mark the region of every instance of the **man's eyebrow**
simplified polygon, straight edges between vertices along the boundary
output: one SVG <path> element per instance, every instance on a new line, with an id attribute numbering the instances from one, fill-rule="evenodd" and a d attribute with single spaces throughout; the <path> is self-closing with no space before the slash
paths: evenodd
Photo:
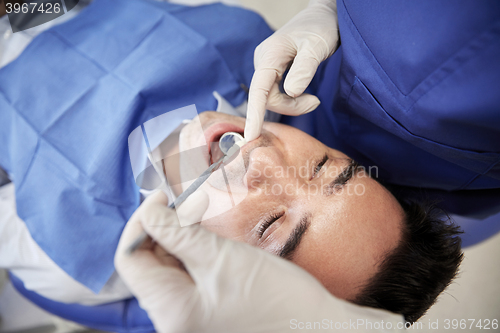
<path id="1" fill-rule="evenodd" d="M 301 219 L 298 225 L 292 232 L 283 246 L 280 250 L 278 254 L 282 258 L 290 260 L 293 258 L 294 254 L 304 235 L 311 223 L 311 213 L 306 213 Z M 349 164 L 342 171 L 328 186 L 326 191 L 328 196 L 338 189 L 344 186 L 354 175 L 359 166 L 357 162 L 352 159 L 349 159 Z"/>
<path id="2" fill-rule="evenodd" d="M 292 232 L 288 238 L 284 245 L 279 252 L 279 256 L 285 259 L 291 260 L 293 258 L 294 254 L 304 235 L 311 223 L 311 213 L 306 213 L 301 219 L 297 226 Z"/>
<path id="3" fill-rule="evenodd" d="M 329 183 L 327 187 L 325 192 L 326 196 L 328 196 L 339 190 L 344 186 L 345 186 L 348 181 L 352 179 L 359 167 L 359 163 L 353 160 L 354 159 L 349 159 L 349 163 L 332 182 Z"/>

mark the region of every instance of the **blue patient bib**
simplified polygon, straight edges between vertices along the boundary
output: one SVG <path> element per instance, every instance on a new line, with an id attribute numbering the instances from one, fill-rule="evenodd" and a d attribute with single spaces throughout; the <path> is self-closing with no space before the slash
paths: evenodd
<path id="1" fill-rule="evenodd" d="M 247 99 L 241 84 L 249 86 L 253 70 L 253 52 L 255 47 L 273 32 L 256 13 L 219 4 L 191 7 L 137 0 L 96 0 L 74 19 L 40 34 L 26 49 L 17 60 L 0 70 L 0 165 L 12 176 L 15 184 L 18 215 L 25 221 L 33 238 L 54 261 L 71 276 L 97 293 L 114 271 L 113 260 L 115 250 L 124 225 L 139 204 L 139 192 L 132 173 L 128 152 L 127 139 L 132 130 L 146 121 L 166 112 L 194 103 L 198 111 L 215 110 L 217 103 L 211 92 L 216 91 L 235 106 Z"/>

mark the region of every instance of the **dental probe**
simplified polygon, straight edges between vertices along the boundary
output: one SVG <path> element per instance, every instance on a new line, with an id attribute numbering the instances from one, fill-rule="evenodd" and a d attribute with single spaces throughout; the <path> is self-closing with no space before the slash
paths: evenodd
<path id="1" fill-rule="evenodd" d="M 242 136 L 237 133 L 232 132 L 228 132 L 223 135 L 231 133 L 231 134 L 235 134 L 240 137 L 233 138 L 234 142 L 228 150 L 226 145 L 223 150 L 221 143 L 222 140 L 219 141 L 219 147 L 224 154 L 221 158 L 215 162 L 206 170 L 183 192 L 167 207 L 173 209 L 181 204 L 206 181 L 213 172 L 223 163 L 239 150 L 242 145 L 246 143 Z M 144 231 L 126 250 L 126 253 L 129 255 L 138 249 L 146 240 L 150 236 Z M 237 139 L 241 138 L 241 140 Z"/>

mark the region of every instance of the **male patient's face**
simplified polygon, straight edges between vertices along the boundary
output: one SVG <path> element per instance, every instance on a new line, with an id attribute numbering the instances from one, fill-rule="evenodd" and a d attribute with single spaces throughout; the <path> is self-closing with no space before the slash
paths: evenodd
<path id="1" fill-rule="evenodd" d="M 301 131 L 285 125 L 265 122 L 261 137 L 243 146 L 239 155 L 211 180 L 207 181 L 202 188 L 208 193 L 210 200 L 209 208 L 203 218 L 202 226 L 222 236 L 247 243 L 289 259 L 312 274 L 331 292 L 338 297 L 353 300 L 366 282 L 377 272 L 381 260 L 396 247 L 401 236 L 403 212 L 396 199 L 381 185 L 367 176 L 366 170 L 357 170 L 353 173 L 352 160 L 341 152 L 330 148 Z M 199 121 L 193 121 L 182 130 L 180 137 L 180 152 L 215 141 L 226 131 L 243 132 L 245 119 L 213 112 L 205 112 L 199 115 Z M 212 148 L 211 157 L 206 150 L 202 163 L 187 163 L 195 168 L 191 173 L 197 175 L 207 167 L 212 158 L 216 160 L 221 153 Z M 180 171 L 186 173 L 186 165 L 182 165 Z"/>

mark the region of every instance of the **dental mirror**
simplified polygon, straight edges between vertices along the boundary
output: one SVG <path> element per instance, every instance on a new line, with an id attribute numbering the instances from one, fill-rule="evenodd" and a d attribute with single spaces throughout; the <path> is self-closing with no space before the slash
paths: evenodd
<path id="1" fill-rule="evenodd" d="M 231 147 L 232 147 L 238 142 L 243 141 L 245 140 L 241 134 L 234 132 L 225 132 L 221 137 L 219 141 L 219 147 L 221 151 L 225 155 L 227 155 Z"/>

